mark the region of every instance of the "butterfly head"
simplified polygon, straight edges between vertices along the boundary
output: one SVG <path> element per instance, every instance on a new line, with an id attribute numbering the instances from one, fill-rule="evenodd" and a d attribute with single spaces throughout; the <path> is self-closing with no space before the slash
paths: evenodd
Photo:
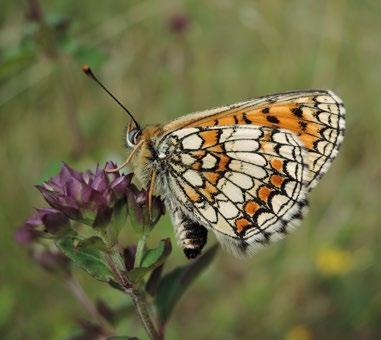
<path id="1" fill-rule="evenodd" d="M 126 143 L 127 147 L 132 148 L 133 148 L 138 145 L 142 138 L 142 131 L 139 127 L 134 125 L 132 121 L 131 120 L 127 127 L 126 132 Z"/>

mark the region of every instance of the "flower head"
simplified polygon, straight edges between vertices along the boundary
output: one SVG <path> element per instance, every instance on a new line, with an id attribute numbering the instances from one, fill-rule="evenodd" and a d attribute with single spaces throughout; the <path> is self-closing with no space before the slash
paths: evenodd
<path id="1" fill-rule="evenodd" d="M 316 264 L 318 269 L 322 274 L 329 275 L 336 275 L 345 274 L 349 272 L 353 269 L 354 262 L 353 257 L 351 253 L 343 249 L 333 246 L 328 247 L 324 247 L 319 250 L 316 257 Z"/>
<path id="2" fill-rule="evenodd" d="M 16 231 L 14 235 L 15 241 L 24 246 L 28 246 L 30 249 L 30 254 L 33 260 L 42 266 L 46 270 L 53 272 L 54 271 L 62 271 L 68 273 L 69 269 L 69 263 L 68 259 L 55 245 L 52 239 L 42 241 L 47 235 L 59 237 L 66 234 L 70 229 L 70 222 L 67 216 L 61 212 L 53 208 L 40 208 L 28 219 Z"/>
<path id="3" fill-rule="evenodd" d="M 70 222 L 67 216 L 58 210 L 51 208 L 39 208 L 30 218 L 25 221 L 23 225 L 18 228 L 15 234 L 15 240 L 19 243 L 23 245 L 27 245 L 42 236 L 46 233 L 53 234 L 58 234 L 67 231 L 70 227 Z"/>
<path id="4" fill-rule="evenodd" d="M 37 187 L 51 207 L 60 211 L 69 218 L 96 227 L 104 225 L 110 221 L 113 211 L 113 207 L 118 200 L 125 198 L 126 191 L 131 181 L 132 175 L 122 175 L 118 172 L 108 173 L 104 170 L 116 168 L 115 164 L 108 162 L 103 169 L 97 167 L 95 172 L 89 171 L 82 173 L 76 171 L 65 164 L 61 168 L 60 173 Z"/>

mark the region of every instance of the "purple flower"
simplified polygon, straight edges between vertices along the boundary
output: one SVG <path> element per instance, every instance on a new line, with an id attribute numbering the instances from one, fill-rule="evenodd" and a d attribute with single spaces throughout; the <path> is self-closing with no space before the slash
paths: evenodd
<path id="1" fill-rule="evenodd" d="M 30 218 L 25 221 L 23 225 L 16 230 L 14 237 L 19 244 L 30 247 L 30 253 L 34 261 L 40 264 L 45 269 L 49 271 L 62 271 L 68 274 L 69 270 L 69 259 L 54 245 L 53 240 L 41 240 L 49 234 L 58 237 L 63 236 L 70 231 L 70 222 L 67 216 L 61 212 L 53 208 L 42 208 L 37 210 Z"/>
<path id="2" fill-rule="evenodd" d="M 14 236 L 17 242 L 23 245 L 27 245 L 40 237 L 44 236 L 46 232 L 47 233 L 55 235 L 64 233 L 70 229 L 70 223 L 68 217 L 61 212 L 55 209 L 51 208 L 42 208 L 37 210 L 30 218 L 26 220 L 22 226 L 18 228 Z"/>
<path id="3" fill-rule="evenodd" d="M 95 173 L 89 170 L 83 173 L 78 172 L 71 168 L 65 164 L 61 167 L 60 173 L 37 187 L 51 207 L 60 211 L 69 218 L 96 227 L 105 225 L 110 221 L 115 203 L 121 199 L 125 198 L 127 189 L 131 182 L 132 174 L 128 175 L 122 175 L 118 172 L 108 173 L 104 170 L 116 168 L 115 164 L 111 162 L 107 162 L 104 169 L 96 168 Z"/>
<path id="4" fill-rule="evenodd" d="M 24 246 L 27 246 L 37 239 L 41 236 L 41 233 L 38 231 L 32 226 L 25 224 L 18 228 L 14 234 L 14 240 L 18 243 Z"/>
<path id="5" fill-rule="evenodd" d="M 36 214 L 32 216 L 32 220 L 33 218 L 36 224 L 37 223 L 45 229 L 43 230 L 51 234 L 57 234 L 64 231 L 68 230 L 70 227 L 70 222 L 67 216 L 60 211 L 53 208 L 38 208 Z"/>

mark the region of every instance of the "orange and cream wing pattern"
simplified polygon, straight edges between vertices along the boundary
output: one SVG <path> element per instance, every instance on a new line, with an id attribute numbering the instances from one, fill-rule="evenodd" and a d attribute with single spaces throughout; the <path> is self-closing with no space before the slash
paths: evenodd
<path id="1" fill-rule="evenodd" d="M 168 198 L 175 206 L 180 206 L 190 219 L 197 221 L 215 233 L 221 244 L 238 255 L 245 253 L 252 253 L 256 246 L 281 237 L 301 219 L 306 202 L 306 195 L 308 191 L 308 184 L 311 180 L 311 173 L 308 168 L 308 152 L 297 136 L 283 129 L 251 125 L 235 125 L 237 126 L 192 127 L 175 131 L 160 141 L 159 155 L 165 163 L 162 177 L 167 182 L 162 184 L 167 188 Z"/>
<path id="2" fill-rule="evenodd" d="M 306 163 L 311 174 L 308 184 L 309 189 L 314 187 L 322 175 L 327 171 L 329 166 L 336 155 L 343 139 L 345 124 L 345 110 L 341 99 L 330 90 L 307 90 L 270 95 L 228 106 L 191 114 L 173 121 L 166 126 L 166 130 L 171 132 L 190 127 L 199 127 L 247 125 L 252 125 L 286 130 L 296 135 L 307 151 Z"/>

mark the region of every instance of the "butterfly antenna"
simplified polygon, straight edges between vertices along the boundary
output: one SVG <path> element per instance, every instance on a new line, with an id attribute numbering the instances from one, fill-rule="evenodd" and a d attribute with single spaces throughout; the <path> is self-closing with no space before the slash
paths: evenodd
<path id="1" fill-rule="evenodd" d="M 139 125 L 129 110 L 112 94 L 98 79 L 94 74 L 91 69 L 88 65 L 83 65 L 82 69 L 85 74 L 93 80 L 116 101 L 119 106 L 127 113 L 134 123 L 137 129 L 141 130 Z"/>

